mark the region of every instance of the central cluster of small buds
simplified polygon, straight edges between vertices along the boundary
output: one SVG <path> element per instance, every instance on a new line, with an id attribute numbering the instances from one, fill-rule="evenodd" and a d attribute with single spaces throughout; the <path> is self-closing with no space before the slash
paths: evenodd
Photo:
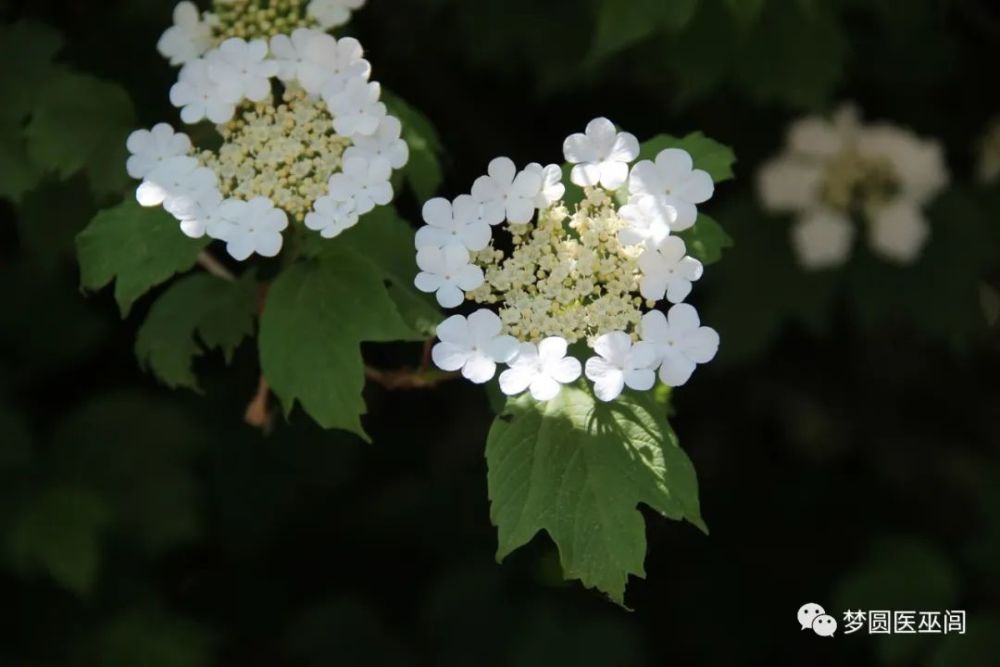
<path id="1" fill-rule="evenodd" d="M 268 38 L 280 34 L 291 34 L 297 27 L 318 27 L 318 22 L 306 14 L 307 0 L 270 0 L 266 6 L 260 6 L 259 0 L 214 0 L 213 11 L 216 18 L 215 32 L 220 43 L 226 38 L 237 37 L 245 39 Z"/>
<path id="2" fill-rule="evenodd" d="M 833 210 L 846 214 L 859 214 L 883 206 L 892 200 L 899 192 L 898 178 L 890 160 L 881 156 L 867 156 L 850 147 L 841 152 L 828 163 L 820 189 L 820 198 L 824 204 Z"/>
<path id="3" fill-rule="evenodd" d="M 598 335 L 612 331 L 634 331 L 642 316 L 642 298 L 638 295 L 640 276 L 638 261 L 642 247 L 623 245 L 618 238 L 627 223 L 618 215 L 614 201 L 603 188 L 587 188 L 585 198 L 572 215 L 562 203 L 540 211 L 537 224 L 509 225 L 514 248 L 509 256 L 491 247 L 474 255 L 473 261 L 484 269 L 485 283 L 467 294 L 468 298 L 483 304 L 503 303 L 499 313 L 505 332 L 521 340 L 536 342 L 548 336 L 560 336 L 572 343 L 584 338 L 591 342 Z"/>
<path id="4" fill-rule="evenodd" d="M 336 134 L 327 106 L 321 99 L 308 95 L 300 87 L 290 86 L 283 92 L 283 103 L 277 106 L 267 101 L 246 106 L 239 116 L 219 127 L 224 142 L 217 152 L 203 151 L 200 156 L 201 162 L 219 175 L 221 192 L 226 197 L 235 197 L 246 200 L 259 196 L 267 197 L 297 221 L 302 222 L 317 199 L 325 194 L 329 178 L 341 168 L 343 152 L 352 144 L 351 139 Z"/>
<path id="5" fill-rule="evenodd" d="M 562 168 L 533 162 L 520 171 L 509 157 L 495 158 L 467 195 L 429 200 L 422 209 L 425 225 L 416 234 L 417 289 L 435 295 L 440 306 L 453 309 L 468 301 L 485 306 L 467 316 L 453 315 L 436 327 L 440 342 L 432 348 L 432 359 L 442 371 L 459 371 L 474 384 L 491 381 L 501 363 L 509 367 L 499 375 L 500 391 L 511 397 L 526 391 L 537 401 L 552 400 L 564 386 L 586 374 L 598 399 L 612 402 L 626 387 L 639 392 L 653 388 L 656 376 L 671 388 L 685 384 L 698 365 L 712 360 L 719 346 L 718 333 L 701 325 L 696 309 L 684 301 L 703 272 L 701 261 L 688 255 L 685 241 L 676 234 L 694 226 L 698 217 L 697 205 L 711 198 L 715 186 L 709 173 L 695 168 L 691 155 L 681 148 L 662 149 L 653 160 L 640 160 L 639 140 L 600 117 L 563 144 L 579 203 L 568 206 Z M 572 355 L 582 348 L 581 341 L 596 354 L 585 361 Z M 506 242 L 497 245 L 496 229 L 509 234 L 509 253 Z M 672 304 L 666 313 L 655 308 L 664 299 Z"/>

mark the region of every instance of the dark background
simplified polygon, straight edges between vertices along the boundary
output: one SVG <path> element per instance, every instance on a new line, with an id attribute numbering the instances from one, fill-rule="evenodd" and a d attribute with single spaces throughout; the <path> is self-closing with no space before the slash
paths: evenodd
<path id="1" fill-rule="evenodd" d="M 736 240 L 695 291 L 694 302 L 722 336 L 722 354 L 675 394 L 673 424 L 699 473 L 703 511 L 711 537 L 647 511 L 647 579 L 630 582 L 627 612 L 575 583 L 562 583 L 554 545 L 543 535 L 498 566 L 488 513 L 484 443 L 493 414 L 483 391 L 455 381 L 428 392 L 368 389 L 370 446 L 346 434 L 322 432 L 299 410 L 266 437 L 241 421 L 259 372 L 253 344 L 244 345 L 229 368 L 214 354 L 197 362 L 204 393 L 170 392 L 138 368 L 131 347 L 150 299 L 122 323 L 108 291 L 84 297 L 68 246 L 100 206 L 78 179 L 47 183 L 16 206 L 0 201 L 0 531 L 0 596 L 8 617 L 0 629 L 1 665 L 330 665 L 334 664 L 661 665 L 853 664 L 959 666 L 1000 665 L 1000 338 L 979 298 L 998 283 L 999 187 L 975 184 L 976 143 L 999 107 L 1000 10 L 973 0 L 893 2 L 768 0 L 750 27 L 735 26 L 722 0 L 704 0 L 683 29 L 655 32 L 602 59 L 591 58 L 600 3 L 565 0 L 372 0 L 349 27 L 365 44 L 376 78 L 431 119 L 445 146 L 443 195 L 465 192 L 492 156 L 508 154 L 517 162 L 560 162 L 562 139 L 602 114 L 641 137 L 700 130 L 737 151 L 737 177 L 704 206 Z M 802 277 L 787 250 L 787 221 L 763 217 L 755 203 L 752 178 L 758 163 L 780 149 L 786 124 L 806 111 L 830 111 L 840 100 L 854 100 L 869 119 L 887 119 L 944 142 L 954 185 L 933 210 L 934 230 L 925 261 L 905 270 L 884 266 L 863 254 L 834 274 Z M 172 3 L 38 1 L 0 3 L 5 18 L 33 17 L 59 29 L 67 40 L 60 59 L 78 69 L 121 83 L 132 94 L 142 127 L 176 117 L 165 96 L 175 74 L 155 51 L 155 41 L 169 23 Z M 839 618 L 845 609 L 967 610 L 970 633 L 957 637 L 820 637 L 799 630 L 794 613 L 804 602 L 817 602 Z M 419 345 L 366 349 L 376 365 L 417 363 Z M 51 577 L 23 554 L 38 544 L 65 577 Z M 406 192 L 398 206 L 413 221 L 420 205 Z"/>

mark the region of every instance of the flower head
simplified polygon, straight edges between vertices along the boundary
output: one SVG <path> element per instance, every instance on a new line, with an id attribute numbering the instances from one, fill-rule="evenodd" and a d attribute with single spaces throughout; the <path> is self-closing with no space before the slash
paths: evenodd
<path id="1" fill-rule="evenodd" d="M 792 213 L 796 219 L 791 230 L 793 247 L 802 265 L 810 269 L 821 269 L 841 265 L 849 259 L 857 223 L 866 224 L 868 242 L 873 251 L 892 263 L 908 263 L 917 260 L 931 230 L 922 210 L 948 182 L 940 145 L 936 142 L 922 140 L 906 130 L 884 123 L 863 125 L 854 107 L 844 106 L 830 118 L 808 117 L 795 122 L 789 129 L 786 151 L 763 166 L 758 175 L 758 190 L 765 207 L 777 213 Z"/>
<path id="2" fill-rule="evenodd" d="M 318 29 L 316 20 L 308 17 L 304 0 L 270 0 L 266 9 L 253 6 L 257 0 L 216 0 L 213 12 L 200 17 L 189 2 L 177 9 L 178 25 L 164 40 L 171 45 L 197 21 L 208 27 L 211 39 L 183 67 L 169 95 L 185 123 L 213 122 L 223 141 L 213 150 L 194 150 L 189 139 L 164 124 L 134 133 L 127 142 L 131 155 L 127 167 L 131 176 L 143 180 L 136 193 L 143 206 L 161 205 L 181 223 L 181 232 L 195 237 L 205 234 L 224 241 L 233 257 L 242 260 L 254 254 L 270 257 L 281 248 L 279 215 L 331 239 L 359 222 L 359 217 L 391 201 L 393 193 L 390 181 L 393 170 L 403 167 L 410 156 L 399 120 L 387 114 L 378 83 L 369 81 L 371 69 L 356 38 L 337 39 Z M 361 2 L 345 4 L 356 9 Z M 271 207 L 265 214 L 263 201 Z"/>
<path id="3" fill-rule="evenodd" d="M 491 161 L 487 175 L 477 178 L 470 194 L 459 195 L 453 202 L 440 198 L 429 200 L 424 207 L 425 226 L 416 233 L 418 289 L 437 293 L 439 304 L 456 308 L 464 299 L 497 310 L 491 335 L 507 335 L 520 342 L 520 351 L 500 378 L 501 389 L 510 396 L 528 389 L 537 400 L 547 400 L 558 394 L 560 386 L 580 377 L 581 360 L 567 356 L 570 344 L 591 346 L 598 355 L 588 360 L 587 375 L 601 400 L 613 400 L 627 386 L 640 391 L 652 388 L 657 368 L 665 382 L 683 383 L 679 369 L 708 360 L 702 339 L 716 335 L 708 328 L 685 330 L 692 306 L 678 310 L 670 324 L 662 313 L 643 313 L 664 297 L 673 304 L 684 301 L 703 272 L 702 263 L 688 255 L 684 240 L 672 235 L 684 197 L 703 201 L 703 178 L 687 158 L 687 173 L 675 168 L 676 154 L 664 151 L 659 166 L 650 161 L 655 188 L 649 191 L 635 188 L 629 179 L 629 164 L 640 152 L 633 136 L 615 131 L 607 120 L 599 119 L 588 125 L 588 132 L 567 139 L 568 150 L 595 162 L 578 171 L 596 174 L 578 204 L 567 205 L 560 167 L 532 162 L 520 173 L 510 159 L 502 157 Z M 636 191 L 624 206 L 612 186 Z M 634 343 L 647 320 L 651 339 Z M 458 369 L 461 357 L 450 357 L 446 370 Z M 656 329 L 656 315 L 663 319 L 663 332 Z M 505 230 L 510 237 L 497 241 L 497 233 Z M 618 183 L 614 175 L 622 173 L 626 179 Z"/>

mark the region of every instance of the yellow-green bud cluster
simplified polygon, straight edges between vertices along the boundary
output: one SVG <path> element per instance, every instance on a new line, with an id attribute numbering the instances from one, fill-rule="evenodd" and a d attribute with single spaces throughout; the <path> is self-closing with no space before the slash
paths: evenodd
<path id="1" fill-rule="evenodd" d="M 825 205 L 834 210 L 845 214 L 860 213 L 878 208 L 892 200 L 898 192 L 899 186 L 893 165 L 886 157 L 867 157 L 854 150 L 849 149 L 842 152 L 827 164 L 819 197 Z"/>
<path id="2" fill-rule="evenodd" d="M 282 104 L 275 106 L 272 100 L 246 105 L 233 120 L 219 128 L 224 142 L 217 152 L 205 151 L 200 154 L 200 161 L 217 173 L 222 196 L 248 200 L 260 196 L 266 197 L 296 220 L 303 221 L 317 199 L 326 193 L 330 176 L 341 169 L 343 152 L 351 145 L 351 140 L 337 134 L 333 129 L 332 118 L 323 100 L 306 94 L 301 88 L 290 86 L 284 92 Z"/>
<path id="3" fill-rule="evenodd" d="M 479 303 L 500 305 L 499 313 L 506 333 L 524 341 L 536 342 L 548 336 L 560 336 L 572 343 L 584 338 L 590 339 L 611 331 L 633 332 L 642 315 L 642 299 L 638 294 L 640 276 L 637 259 L 642 249 L 638 246 L 622 246 L 618 234 L 627 224 L 617 214 L 615 203 L 606 191 L 598 188 L 587 188 L 585 199 L 572 214 L 561 201 L 540 212 L 537 224 L 509 225 L 513 240 L 513 249 L 509 256 L 492 247 L 473 254 L 473 261 L 484 269 L 485 283 L 467 294 L 469 298 Z"/>
<path id="4" fill-rule="evenodd" d="M 220 43 L 228 38 L 236 37 L 248 40 L 260 38 L 266 39 L 279 34 L 291 34 L 296 28 L 317 26 L 317 22 L 305 12 L 308 0 L 214 0 L 213 5 L 213 12 L 217 18 L 216 33 Z"/>

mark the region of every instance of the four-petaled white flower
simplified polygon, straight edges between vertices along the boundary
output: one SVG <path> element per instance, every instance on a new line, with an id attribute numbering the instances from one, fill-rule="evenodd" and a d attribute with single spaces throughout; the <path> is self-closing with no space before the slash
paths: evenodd
<path id="1" fill-rule="evenodd" d="M 180 229 L 187 236 L 191 238 L 200 238 L 204 236 L 210 226 L 220 221 L 219 211 L 223 198 L 217 187 L 194 190 L 191 194 L 173 197 L 163 205 L 180 223 Z"/>
<path id="2" fill-rule="evenodd" d="M 509 396 L 520 394 L 527 389 L 535 400 L 546 401 L 555 398 L 561 390 L 562 385 L 576 381 L 582 373 L 581 362 L 575 358 L 567 356 L 568 345 L 566 339 L 559 337 L 548 337 L 539 342 L 537 346 L 533 343 L 521 343 L 516 356 L 509 363 L 509 369 L 504 371 L 499 378 L 500 387 L 503 393 Z"/>
<path id="3" fill-rule="evenodd" d="M 507 363 L 517 354 L 519 342 L 510 335 L 501 335 L 502 320 L 490 310 L 479 309 L 467 318 L 460 315 L 453 315 L 437 326 L 437 335 L 440 340 L 432 349 L 432 359 L 439 368 L 446 371 L 461 371 L 464 377 L 477 384 L 485 383 L 494 377 L 498 363 Z"/>
<path id="4" fill-rule="evenodd" d="M 481 268 L 471 263 L 468 250 L 458 245 L 449 245 L 442 248 L 432 247 L 423 247 L 418 250 L 416 260 L 421 272 L 417 274 L 413 284 L 420 290 L 427 293 L 436 293 L 437 302 L 443 307 L 448 308 L 458 307 L 464 299 L 464 291 L 473 290 L 484 283 L 484 274 Z"/>
<path id="5" fill-rule="evenodd" d="M 236 82 L 219 82 L 209 77 L 209 66 L 205 59 L 198 59 L 188 63 L 181 69 L 178 80 L 172 87 L 169 94 L 171 103 L 176 107 L 181 108 L 181 119 L 188 124 L 194 124 L 207 119 L 216 124 L 226 123 L 234 116 L 236 105 L 241 100 L 241 92 Z"/>
<path id="6" fill-rule="evenodd" d="M 177 156 L 166 160 L 147 174 L 142 184 L 137 188 L 136 197 L 140 205 L 147 207 L 167 205 L 171 198 L 204 190 L 216 185 L 217 177 L 211 169 L 200 166 L 196 158 L 185 156 Z"/>
<path id="7" fill-rule="evenodd" d="M 693 161 L 689 153 L 681 149 L 670 148 L 662 151 L 657 155 L 655 161 L 645 160 L 638 162 L 632 169 L 629 179 L 629 190 L 632 195 L 653 195 L 659 199 L 661 205 L 673 207 L 676 211 L 676 218 L 671 226 L 676 232 L 693 226 L 697 217 L 697 205 L 710 199 L 714 192 L 714 184 L 710 175 L 705 171 L 693 168 Z"/>
<path id="8" fill-rule="evenodd" d="M 610 190 L 615 190 L 622 186 L 628 177 L 628 165 L 638 157 L 640 150 L 639 143 L 635 136 L 626 132 L 618 132 L 614 124 L 606 118 L 601 117 L 593 120 L 586 126 L 585 133 L 574 134 L 567 138 L 564 144 L 564 155 L 567 161 L 574 164 L 571 173 L 572 182 L 582 187 L 601 186 Z"/>
<path id="9" fill-rule="evenodd" d="M 638 262 L 642 275 L 640 282 L 640 292 L 645 299 L 659 300 L 666 296 L 671 303 L 680 303 L 690 294 L 693 281 L 697 281 L 703 274 L 703 265 L 695 258 L 686 255 L 686 247 L 684 241 L 675 236 L 668 236 L 653 244 L 648 244 L 640 256 Z"/>
<path id="10" fill-rule="evenodd" d="M 218 219 L 209 224 L 208 233 L 212 237 L 226 242 L 229 254 L 238 261 L 245 260 L 255 253 L 265 257 L 274 257 L 280 252 L 283 242 L 282 232 L 288 225 L 287 214 L 282 210 L 276 207 L 268 197 L 256 197 L 248 201 L 229 199 L 222 203 L 218 210 Z"/>
<path id="11" fill-rule="evenodd" d="M 543 167 L 540 163 L 530 163 L 524 169 L 525 173 L 537 174 L 541 181 L 541 188 L 535 200 L 536 208 L 543 210 L 562 199 L 565 193 L 565 186 L 562 182 L 562 170 L 557 164 L 551 164 Z"/>
<path id="12" fill-rule="evenodd" d="M 311 0 L 307 7 L 307 15 L 317 21 L 323 29 L 329 29 L 337 27 L 345 24 L 349 21 L 352 11 L 359 9 L 365 4 L 365 0 Z"/>
<path id="13" fill-rule="evenodd" d="M 368 160 L 356 157 L 343 160 L 342 171 L 330 177 L 328 184 L 329 195 L 338 201 L 354 200 L 354 213 L 360 216 L 372 211 L 376 205 L 386 205 L 392 200 L 393 192 L 390 180 L 392 169 L 386 160 L 379 158 Z"/>
<path id="14" fill-rule="evenodd" d="M 695 369 L 696 365 L 706 363 L 715 357 L 719 344 L 719 337 L 716 331 L 708 327 L 701 326 L 697 311 L 690 304 L 679 304 L 671 307 L 666 317 L 661 311 L 652 311 L 645 314 L 642 318 L 638 329 L 641 339 L 654 345 L 658 355 L 659 378 L 668 386 L 677 387 L 686 383 Z"/>
<path id="15" fill-rule="evenodd" d="M 197 59 L 211 48 L 213 39 L 212 30 L 212 24 L 208 21 L 203 21 L 196 6 L 192 2 L 183 1 L 176 6 L 173 13 L 174 24 L 164 32 L 157 44 L 157 48 L 161 55 L 169 59 L 171 65 L 181 65 Z"/>
<path id="16" fill-rule="evenodd" d="M 343 89 L 335 92 L 330 84 L 324 87 L 323 98 L 334 117 L 333 126 L 337 133 L 345 137 L 370 136 L 375 134 L 388 112 L 384 104 L 379 101 L 381 93 L 380 83 L 369 82 L 362 78 L 354 77 L 349 79 Z"/>
<path id="17" fill-rule="evenodd" d="M 291 35 L 279 34 L 271 38 L 270 50 L 279 67 L 277 76 L 284 82 L 297 81 L 305 91 L 311 94 L 319 94 L 328 80 L 337 73 L 338 42 L 334 37 L 318 30 L 298 27 Z"/>
<path id="18" fill-rule="evenodd" d="M 127 147 L 131 155 L 126 164 L 127 171 L 130 177 L 137 179 L 142 179 L 168 159 L 186 155 L 192 150 L 192 143 L 186 134 L 176 132 L 169 124 L 159 123 L 150 130 L 138 130 L 132 133 L 127 140 Z"/>
<path id="19" fill-rule="evenodd" d="M 625 245 L 636 245 L 644 243 L 657 244 L 669 235 L 671 231 L 671 225 L 675 224 L 677 217 L 677 210 L 653 195 L 638 195 L 630 198 L 629 202 L 621 207 L 618 212 L 619 216 L 627 222 L 627 227 L 619 232 L 619 241 Z"/>
<path id="20" fill-rule="evenodd" d="M 651 389 L 655 383 L 656 349 L 651 343 L 640 341 L 633 344 L 631 337 L 626 332 L 616 331 L 599 336 L 594 343 L 593 348 L 598 355 L 587 360 L 585 367 L 586 377 L 593 382 L 595 395 L 602 401 L 611 401 L 618 397 L 626 386 L 637 391 L 645 391 Z"/>
<path id="21" fill-rule="evenodd" d="M 240 38 L 228 38 L 217 48 L 206 54 L 205 59 L 208 64 L 208 74 L 213 81 L 232 87 L 239 91 L 239 96 L 254 102 L 264 101 L 271 93 L 271 78 L 277 76 L 280 68 L 276 61 L 268 59 L 268 45 L 266 41 L 259 39 L 248 42 Z"/>
<path id="22" fill-rule="evenodd" d="M 376 158 L 381 158 L 387 161 L 393 169 L 399 169 L 407 164 L 409 157 L 409 151 L 408 144 L 401 138 L 402 128 L 401 122 L 395 116 L 384 116 L 376 132 L 372 136 L 358 135 L 353 140 L 354 144 L 347 148 L 343 156 L 345 160 L 354 157 L 360 157 L 370 160 Z"/>
<path id="23" fill-rule="evenodd" d="M 491 228 L 481 217 L 482 206 L 469 195 L 461 195 L 451 202 L 443 198 L 434 198 L 425 203 L 422 213 L 426 225 L 418 230 L 415 237 L 416 248 L 429 247 L 440 248 L 449 245 L 457 245 L 472 251 L 477 251 L 486 248 L 491 238 Z"/>
<path id="24" fill-rule="evenodd" d="M 318 198 L 314 204 L 314 210 L 306 215 L 304 222 L 307 228 L 320 232 L 324 238 L 333 238 L 357 224 L 359 220 L 359 215 L 356 210 L 356 205 L 353 197 L 341 200 L 336 199 L 332 196 L 328 195 Z"/>
<path id="25" fill-rule="evenodd" d="M 542 175 L 525 170 L 518 173 L 513 161 L 506 157 L 499 157 L 489 162 L 487 174 L 476 179 L 472 188 L 472 196 L 483 205 L 491 224 L 498 224 L 505 219 L 512 223 L 518 224 L 530 222 L 536 209 L 536 200 L 542 188 Z"/>

